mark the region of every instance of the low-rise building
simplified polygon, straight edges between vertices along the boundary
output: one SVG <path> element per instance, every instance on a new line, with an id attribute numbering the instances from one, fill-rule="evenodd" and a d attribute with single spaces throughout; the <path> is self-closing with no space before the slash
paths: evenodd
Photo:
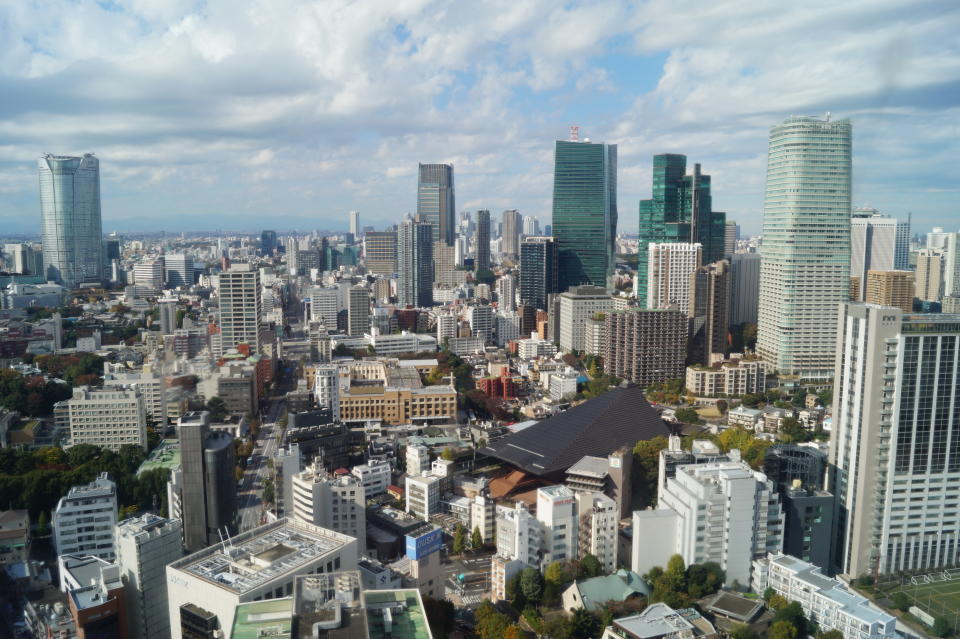
<path id="1" fill-rule="evenodd" d="M 619 570 L 614 573 L 587 579 L 579 579 L 572 582 L 562 593 L 562 607 L 564 611 L 569 611 L 583 608 L 592 613 L 603 611 L 608 601 L 625 602 L 638 598 L 647 598 L 651 593 L 651 589 L 641 576 L 627 570 Z"/>
<path id="2" fill-rule="evenodd" d="M 761 410 L 747 407 L 740 405 L 730 410 L 727 414 L 728 425 L 732 427 L 741 427 L 750 430 L 756 430 L 763 420 L 763 414 Z"/>
<path id="3" fill-rule="evenodd" d="M 0 565 L 22 562 L 29 559 L 30 543 L 30 525 L 29 512 L 25 510 L 8 510 L 0 512 Z"/>
<path id="4" fill-rule="evenodd" d="M 146 450 L 147 446 L 145 401 L 139 390 L 115 388 L 104 390 L 94 389 L 87 386 L 73 388 L 73 397 L 66 402 L 68 414 L 71 445 L 89 444 L 109 449 L 116 452 L 124 445 L 136 445 Z"/>
<path id="5" fill-rule="evenodd" d="M 385 493 L 391 483 L 392 469 L 390 462 L 385 460 L 372 459 L 365 464 L 354 466 L 351 470 L 352 474 L 358 478 L 363 486 L 365 494 L 367 498 Z"/>
<path id="6" fill-rule="evenodd" d="M 731 354 L 728 359 L 715 360 L 708 366 L 687 366 L 686 371 L 686 390 L 697 396 L 707 397 L 722 396 L 738 396 L 762 393 L 765 389 L 766 370 L 764 364 L 758 360 L 746 360 L 737 354 Z"/>
<path id="7" fill-rule="evenodd" d="M 73 618 L 77 637 L 115 637 L 122 639 L 128 638 L 128 608 L 119 566 L 96 557 L 68 554 L 59 557 L 58 564 L 61 577 L 61 589 L 67 596 L 67 606 Z"/>
<path id="8" fill-rule="evenodd" d="M 612 626 L 607 626 L 601 639 L 714 639 L 717 635 L 714 626 L 694 609 L 675 610 L 666 604 L 657 602 L 650 605 L 638 614 L 613 620 Z"/>

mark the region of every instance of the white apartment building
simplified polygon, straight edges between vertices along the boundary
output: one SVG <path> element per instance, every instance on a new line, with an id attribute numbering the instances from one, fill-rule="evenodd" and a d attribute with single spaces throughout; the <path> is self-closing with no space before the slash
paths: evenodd
<path id="1" fill-rule="evenodd" d="M 283 518 L 230 538 L 229 544 L 217 544 L 185 557 L 169 565 L 166 570 L 170 639 L 182 639 L 181 618 L 197 605 L 216 617 L 220 628 L 233 629 L 237 605 L 242 603 L 289 597 L 293 594 L 294 581 L 300 575 L 356 570 L 358 550 L 357 539 L 293 518 Z"/>
<path id="2" fill-rule="evenodd" d="M 139 391 L 143 397 L 146 417 L 156 423 L 166 423 L 165 381 L 163 376 L 154 371 L 152 365 L 146 363 L 141 370 L 128 370 L 124 364 L 104 363 L 103 389 L 118 388 L 131 388 Z"/>
<path id="3" fill-rule="evenodd" d="M 134 266 L 134 283 L 139 288 L 145 289 L 148 295 L 156 295 L 162 290 L 164 281 L 164 262 L 162 258 L 157 259 L 147 259 L 137 263 Z"/>
<path id="4" fill-rule="evenodd" d="M 560 401 L 577 393 L 577 387 L 579 375 L 574 369 L 569 367 L 562 371 L 556 371 L 547 374 L 547 388 L 551 399 L 555 401 Z"/>
<path id="5" fill-rule="evenodd" d="M 540 565 L 542 531 L 540 522 L 527 509 L 521 502 L 516 502 L 513 508 L 502 505 L 496 505 L 496 534 L 497 556 L 519 560 L 524 565 Z"/>
<path id="6" fill-rule="evenodd" d="M 169 636 L 169 620 L 167 600 L 166 566 L 183 557 L 181 521 L 168 519 L 149 514 L 125 520 L 118 524 L 115 531 L 117 562 L 125 588 L 129 636 L 133 639 L 150 639 Z"/>
<path id="7" fill-rule="evenodd" d="M 106 473 L 102 474 L 90 484 L 72 487 L 66 496 L 60 499 L 53 513 L 52 524 L 55 548 L 58 554 L 89 555 L 108 560 L 113 560 L 115 556 L 114 531 L 117 521 L 118 506 L 116 485 Z"/>
<path id="8" fill-rule="evenodd" d="M 495 328 L 495 321 L 492 307 L 488 305 L 472 306 L 467 309 L 466 316 L 473 336 L 480 338 L 486 343 L 493 340 Z"/>
<path id="9" fill-rule="evenodd" d="M 610 497 L 601 492 L 588 493 L 579 492 L 575 494 L 578 522 L 578 556 L 582 559 L 587 553 L 597 557 L 603 569 L 604 574 L 613 574 L 617 568 L 617 557 L 619 512 L 616 502 Z"/>
<path id="10" fill-rule="evenodd" d="M 664 309 L 674 306 L 684 313 L 688 313 L 690 305 L 691 275 L 702 265 L 702 245 L 698 243 L 648 243 L 648 273 L 646 297 L 646 309 Z"/>
<path id="11" fill-rule="evenodd" d="M 560 295 L 559 344 L 561 349 L 565 351 L 583 351 L 585 343 L 584 328 L 587 320 L 596 313 L 613 311 L 614 301 L 605 288 L 593 286 L 575 286 Z"/>
<path id="12" fill-rule="evenodd" d="M 262 353 L 263 341 L 261 320 L 262 312 L 261 288 L 259 271 L 247 263 L 238 263 L 232 265 L 228 271 L 222 272 L 219 276 L 219 304 L 221 347 L 225 352 L 242 344 L 248 344 L 252 355 Z"/>
<path id="13" fill-rule="evenodd" d="M 319 459 L 312 467 L 294 476 L 292 480 L 293 490 L 293 507 L 292 511 L 294 518 L 362 540 L 366 540 L 365 497 L 363 486 L 357 477 L 347 474 L 338 475 L 326 474 Z"/>
<path id="14" fill-rule="evenodd" d="M 517 340 L 520 334 L 520 319 L 517 313 L 513 311 L 498 311 L 496 318 L 496 343 L 498 347 L 505 347 L 509 342 Z"/>
<path id="15" fill-rule="evenodd" d="M 441 497 L 444 478 L 433 474 L 428 474 L 419 476 L 413 476 L 407 475 L 405 485 L 406 511 L 424 521 L 429 521 L 430 516 L 441 512 Z"/>
<path id="16" fill-rule="evenodd" d="M 516 311 L 517 280 L 514 275 L 508 273 L 503 275 L 497 280 L 496 285 L 498 308 L 505 311 Z"/>
<path id="17" fill-rule="evenodd" d="M 310 300 L 310 317 L 316 320 L 321 320 L 328 331 L 332 331 L 337 329 L 337 316 L 341 308 L 341 297 L 339 289 L 330 287 L 314 287 L 309 290 Z"/>
<path id="18" fill-rule="evenodd" d="M 436 319 L 436 337 L 438 344 L 442 345 L 445 339 L 453 338 L 457 336 L 458 319 L 456 313 L 445 311 L 437 314 Z"/>
<path id="19" fill-rule="evenodd" d="M 186 287 L 192 286 L 194 282 L 194 261 L 192 256 L 183 254 L 168 254 L 164 256 L 165 280 L 169 288 Z"/>
<path id="20" fill-rule="evenodd" d="M 676 475 L 665 482 L 665 490 L 658 495 L 658 509 L 653 511 L 635 511 L 633 517 L 633 539 L 632 570 L 643 575 L 653 566 L 664 566 L 672 554 L 680 554 L 687 565 L 715 561 L 725 570 L 727 583 L 749 583 L 752 560 L 782 551 L 784 518 L 778 495 L 772 482 L 762 473 L 752 470 L 746 463 L 730 461 L 676 467 Z"/>
<path id="21" fill-rule="evenodd" d="M 303 462 L 300 449 L 298 443 L 291 443 L 285 448 L 278 449 L 274 458 L 274 483 L 277 500 L 277 512 L 286 516 L 293 513 L 293 477 L 303 470 L 302 466 Z"/>
<path id="22" fill-rule="evenodd" d="M 892 639 L 897 638 L 895 617 L 873 606 L 867 598 L 851 590 L 840 580 L 823 576 L 820 568 L 798 558 L 781 554 L 772 554 L 766 558 L 754 561 L 754 579 L 752 586 L 754 592 L 761 594 L 769 587 L 789 601 L 796 601 L 801 605 L 805 617 L 817 625 L 822 632 L 833 630 L 840 631 L 845 639 Z"/>
<path id="23" fill-rule="evenodd" d="M 318 406 L 330 410 L 334 422 L 339 422 L 340 418 L 339 401 L 339 367 L 335 364 L 316 365 L 315 370 L 314 397 Z"/>
<path id="24" fill-rule="evenodd" d="M 539 338 L 532 337 L 518 340 L 518 356 L 522 359 L 531 359 L 539 357 L 551 357 L 556 354 L 557 350 L 556 345 L 550 340 Z"/>
<path id="25" fill-rule="evenodd" d="M 686 371 L 686 388 L 689 392 L 701 397 L 728 396 L 739 396 L 749 393 L 761 393 L 765 391 L 766 367 L 760 360 L 745 361 L 740 354 L 731 354 L 728 359 L 714 362 L 709 366 L 687 366 Z"/>
<path id="26" fill-rule="evenodd" d="M 426 472 L 430 469 L 430 455 L 429 448 L 421 444 L 413 444 L 407 446 L 405 451 L 406 473 L 409 476 L 419 476 Z"/>
<path id="27" fill-rule="evenodd" d="M 368 498 L 377 495 L 385 493 L 391 483 L 392 471 L 390 462 L 386 460 L 377 460 L 373 459 L 364 464 L 355 466 L 351 469 L 352 474 L 358 478 L 364 489 L 364 493 Z"/>
<path id="28" fill-rule="evenodd" d="M 537 489 L 537 519 L 542 527 L 542 545 L 543 555 L 541 563 L 545 566 L 555 561 L 570 561 L 578 558 L 579 540 L 577 505 L 573 491 L 565 485 L 555 485 Z"/>
<path id="29" fill-rule="evenodd" d="M 73 388 L 73 397 L 66 401 L 69 422 L 70 438 L 70 445 L 89 444 L 112 450 L 116 452 L 124 445 L 135 445 L 147 449 L 146 416 L 144 397 L 138 390 L 116 388 L 99 390 L 84 386 Z"/>

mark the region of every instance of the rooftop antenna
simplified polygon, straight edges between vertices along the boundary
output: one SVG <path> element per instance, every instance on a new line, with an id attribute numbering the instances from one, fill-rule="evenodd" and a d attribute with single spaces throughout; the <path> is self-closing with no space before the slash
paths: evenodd
<path id="1" fill-rule="evenodd" d="M 580 126 L 576 125 L 572 125 L 569 127 L 570 131 L 570 141 L 574 142 L 578 142 L 580 138 L 579 139 L 580 130 Z"/>

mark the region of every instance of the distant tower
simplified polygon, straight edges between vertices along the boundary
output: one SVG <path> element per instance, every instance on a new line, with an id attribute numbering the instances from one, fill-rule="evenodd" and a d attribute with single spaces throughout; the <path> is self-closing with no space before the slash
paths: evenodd
<path id="1" fill-rule="evenodd" d="M 511 259 L 516 259 L 519 255 L 519 239 L 522 228 L 523 221 L 523 217 L 517 210 L 505 210 L 502 215 L 502 225 L 501 252 L 507 257 Z"/>
<path id="2" fill-rule="evenodd" d="M 489 210 L 478 210 L 476 226 L 475 271 L 478 272 L 490 269 L 490 214 Z"/>
<path id="3" fill-rule="evenodd" d="M 349 231 L 355 238 L 359 238 L 360 232 L 360 213 L 357 211 L 350 211 L 349 216 Z"/>
<path id="4" fill-rule="evenodd" d="M 101 223 L 99 160 L 89 153 L 81 157 L 46 155 L 39 160 L 39 176 L 43 257 L 46 278 L 58 281 L 68 288 L 87 282 L 101 283 L 103 279 L 103 247 Z"/>
<path id="5" fill-rule="evenodd" d="M 455 199 L 453 166 L 449 164 L 419 164 L 418 192 L 417 197 L 417 216 L 420 221 L 431 225 L 433 242 L 441 241 L 451 247 L 455 241 Z"/>
<path id="6" fill-rule="evenodd" d="M 428 307 L 432 306 L 433 258 L 432 225 L 408 218 L 400 226 L 397 236 L 397 249 L 399 278 L 398 297 L 400 306 Z"/>
<path id="7" fill-rule="evenodd" d="M 259 271 L 246 263 L 237 263 L 219 275 L 220 286 L 219 291 L 221 337 L 223 349 L 235 348 L 241 344 L 249 344 L 251 354 L 262 353 L 262 337 L 261 322 L 262 304 Z"/>

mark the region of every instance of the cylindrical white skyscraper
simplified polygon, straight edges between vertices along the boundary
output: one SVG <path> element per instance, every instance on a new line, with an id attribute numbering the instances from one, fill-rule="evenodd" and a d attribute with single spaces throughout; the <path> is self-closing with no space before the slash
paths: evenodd
<path id="1" fill-rule="evenodd" d="M 39 160 L 39 177 L 44 270 L 47 278 L 57 281 L 69 288 L 85 282 L 103 282 L 103 248 L 101 223 L 99 160 L 89 153 L 81 157 L 46 155 Z"/>
<path id="2" fill-rule="evenodd" d="M 757 350 L 761 357 L 781 373 L 799 374 L 809 379 L 827 379 L 833 377 L 834 357 L 839 304 L 848 300 L 849 291 L 851 194 L 851 123 L 847 120 L 832 121 L 800 116 L 788 118 L 783 124 L 772 127 L 770 134 L 761 259 Z"/>

